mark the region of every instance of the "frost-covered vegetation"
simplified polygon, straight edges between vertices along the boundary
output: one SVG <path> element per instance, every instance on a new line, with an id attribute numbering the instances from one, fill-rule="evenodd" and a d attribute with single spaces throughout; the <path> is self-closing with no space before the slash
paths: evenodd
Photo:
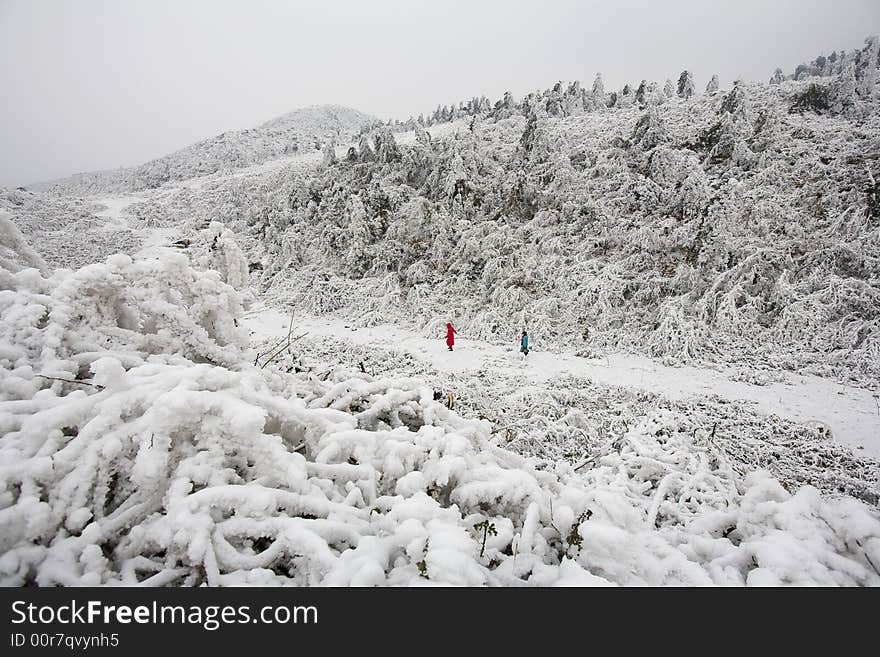
<path id="1" fill-rule="evenodd" d="M 50 266 L 69 268 L 80 267 L 119 252 L 134 252 L 141 243 L 141 238 L 126 225 L 115 226 L 109 225 L 106 219 L 99 216 L 101 205 L 92 200 L 76 197 L 66 197 L 43 194 L 21 189 L 0 189 L 0 212 L 6 212 L 26 239 Z"/>
<path id="2" fill-rule="evenodd" d="M 310 127 L 303 115 L 209 142 L 126 172 L 80 176 L 44 191 L 3 190 L 0 203 L 0 584 L 9 585 L 320 585 L 783 584 L 880 585 L 880 494 L 877 462 L 855 456 L 823 432 L 711 396 L 678 401 L 562 375 L 540 390 L 515 376 L 489 381 L 483 373 L 442 374 L 395 352 L 298 335 L 250 345 L 243 313 L 256 295 L 309 314 L 338 313 L 367 324 L 406 323 L 432 335 L 450 318 L 463 336 L 508 341 L 525 325 L 541 344 L 594 353 L 623 347 L 671 361 L 735 362 L 746 380 L 762 381 L 755 368 L 812 370 L 869 385 L 880 375 L 880 220 L 877 40 L 759 86 L 739 82 L 724 92 L 714 78 L 700 95 L 691 73 L 606 94 L 600 77 L 588 91 L 576 83 L 492 104 L 484 98 L 435 111 L 428 119 L 377 126 L 342 108 L 328 133 L 325 113 Z M 284 149 L 292 133 L 309 135 L 308 157 Z M 454 411 L 437 391 L 460 390 Z M 115 195 L 136 190 L 130 198 L 77 198 L 77 194 Z"/>
<path id="3" fill-rule="evenodd" d="M 805 80 L 767 86 L 738 83 L 730 90 L 685 99 L 660 93 L 622 94 L 610 102 L 607 94 L 557 89 L 526 98 L 521 104 L 466 121 L 448 138 L 432 139 L 420 128 L 413 144 L 400 146 L 389 131 L 378 131 L 372 143 L 365 139 L 315 178 L 292 181 L 245 217 L 266 248 L 266 284 L 284 287 L 283 296 L 308 309 L 367 313 L 377 319 L 408 319 L 430 329 L 452 315 L 471 336 L 513 338 L 523 326 L 543 338 L 571 346 L 589 330 L 589 345 L 630 348 L 675 359 L 734 360 L 871 381 L 880 376 L 880 290 L 880 208 L 877 204 L 877 159 L 880 154 L 880 108 L 874 82 L 865 87 L 849 65 L 832 83 L 835 107 L 817 114 L 800 101 L 816 82 Z M 869 57 L 876 67 L 876 40 L 857 57 Z"/>
<path id="4" fill-rule="evenodd" d="M 185 255 L 169 253 L 158 259 L 133 261 L 121 255 L 78 270 L 45 277 L 36 270 L 2 271 L 0 301 L 3 352 L 0 356 L 0 492 L 0 581 L 7 585 L 143 584 L 148 585 L 243 584 L 357 585 L 438 583 L 453 584 L 880 584 L 880 523 L 875 510 L 851 497 L 828 498 L 809 485 L 791 493 L 762 470 L 743 475 L 708 435 L 696 435 L 672 413 L 659 411 L 625 429 L 586 467 L 521 455 L 504 447 L 488 421 L 464 419 L 433 399 L 432 391 L 413 380 L 375 378 L 340 368 L 325 376 L 254 366 L 240 330 L 242 298 L 215 273 L 193 270 Z"/>
<path id="5" fill-rule="evenodd" d="M 315 313 L 359 314 L 374 322 L 405 322 L 429 333 L 452 317 L 469 336 L 513 340 L 522 328 L 564 348 L 628 349 L 675 361 L 736 362 L 755 368 L 810 372 L 869 385 L 880 376 L 880 340 L 878 336 L 880 261 L 880 105 L 876 87 L 877 39 L 870 39 L 863 49 L 847 53 L 797 76 L 776 75 L 768 86 L 738 82 L 731 89 L 697 94 L 688 71 L 664 86 L 647 82 L 609 94 L 598 77 L 592 89 L 562 84 L 516 101 L 509 94 L 493 105 L 478 99 L 436 112 L 425 123 L 396 136 L 387 125 L 366 130 L 348 146 L 326 151 L 322 165 L 275 168 L 154 191 L 129 210 L 144 222 L 168 222 L 193 231 L 219 219 L 250 238 L 244 246 L 268 296 Z"/>
<path id="6" fill-rule="evenodd" d="M 77 174 L 64 179 L 33 185 L 35 190 L 67 195 L 109 194 L 154 189 L 170 182 L 180 181 L 221 171 L 230 171 L 282 157 L 321 149 L 326 142 L 346 141 L 363 127 L 376 122 L 372 117 L 347 107 L 327 105 L 305 108 L 291 112 L 252 129 L 229 131 L 139 166 L 119 170 Z"/>
<path id="7" fill-rule="evenodd" d="M 594 463 L 600 454 L 616 449 L 617 439 L 646 418 L 672 418 L 681 433 L 690 433 L 693 440 L 705 442 L 742 475 L 760 468 L 769 471 L 789 491 L 808 484 L 830 494 L 844 493 L 880 507 L 880 469 L 875 459 L 854 455 L 847 447 L 831 439 L 824 425 L 809 425 L 755 412 L 749 405 L 714 394 L 697 398 L 673 400 L 647 390 L 608 385 L 567 373 L 555 376 L 544 385 L 537 385 L 531 376 L 530 362 L 511 367 L 509 361 L 490 364 L 484 361 L 481 368 L 444 372 L 392 345 L 370 343 L 360 346 L 347 341 L 344 335 L 332 340 L 297 328 L 294 333 L 305 332 L 294 351 L 281 353 L 274 365 L 287 372 L 309 372 L 319 377 L 331 375 L 337 368 L 381 378 L 415 377 L 431 387 L 445 404 L 449 391 L 453 393 L 455 412 L 466 417 L 488 420 L 499 443 L 523 455 L 534 456 L 548 462 L 564 460 L 582 468 Z M 259 350 L 268 354 L 277 340 L 256 345 Z"/>

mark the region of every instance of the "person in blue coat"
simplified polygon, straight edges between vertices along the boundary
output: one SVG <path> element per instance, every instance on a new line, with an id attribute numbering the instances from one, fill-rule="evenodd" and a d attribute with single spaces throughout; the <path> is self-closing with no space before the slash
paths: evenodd
<path id="1" fill-rule="evenodd" d="M 529 341 L 527 332 L 523 329 L 521 340 L 520 352 L 526 357 L 529 351 L 528 345 Z"/>

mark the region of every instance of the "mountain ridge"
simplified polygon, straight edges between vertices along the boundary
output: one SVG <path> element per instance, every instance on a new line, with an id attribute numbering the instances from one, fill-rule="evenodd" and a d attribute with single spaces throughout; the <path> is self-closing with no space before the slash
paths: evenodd
<path id="1" fill-rule="evenodd" d="M 364 127 L 376 122 L 376 118 L 350 107 L 334 104 L 320 104 L 299 108 L 268 120 L 252 128 L 225 131 L 212 137 L 201 140 L 165 155 L 131 167 L 82 172 L 55 179 L 33 183 L 25 188 L 38 192 L 84 196 L 107 193 L 133 192 L 156 188 L 167 182 L 173 182 L 261 163 L 299 152 L 307 152 L 312 146 L 319 150 L 327 140 L 345 140 Z"/>

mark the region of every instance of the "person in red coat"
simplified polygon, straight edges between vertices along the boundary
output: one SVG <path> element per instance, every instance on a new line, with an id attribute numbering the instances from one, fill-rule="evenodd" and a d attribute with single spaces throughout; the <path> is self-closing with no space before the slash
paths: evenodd
<path id="1" fill-rule="evenodd" d="M 454 340 L 454 336 L 456 331 L 451 323 L 447 322 L 446 327 L 447 328 L 446 341 L 449 351 L 453 351 Z"/>

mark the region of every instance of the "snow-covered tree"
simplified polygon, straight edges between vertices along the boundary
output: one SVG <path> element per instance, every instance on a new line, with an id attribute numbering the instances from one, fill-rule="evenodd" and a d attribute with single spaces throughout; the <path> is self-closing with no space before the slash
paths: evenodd
<path id="1" fill-rule="evenodd" d="M 322 150 L 322 166 L 326 167 L 335 164 L 337 161 L 335 150 L 335 143 L 333 140 L 329 140 L 324 143 Z"/>
<path id="2" fill-rule="evenodd" d="M 859 85 L 856 75 L 856 64 L 850 60 L 836 78 L 829 89 L 823 89 L 827 104 L 826 108 L 831 110 L 832 114 L 841 114 L 850 113 L 855 109 L 859 90 Z"/>
<path id="3" fill-rule="evenodd" d="M 706 93 L 713 93 L 719 91 L 719 79 L 717 74 L 712 76 L 706 87 Z"/>
<path id="4" fill-rule="evenodd" d="M 636 90 L 635 95 L 635 100 L 640 106 L 644 106 L 647 102 L 648 85 L 646 80 L 643 79 Z"/>
<path id="5" fill-rule="evenodd" d="M 668 141 L 669 137 L 668 132 L 660 117 L 656 107 L 652 107 L 637 122 L 630 140 L 631 144 L 639 148 L 644 151 L 650 150 Z"/>
<path id="6" fill-rule="evenodd" d="M 594 80 L 592 87 L 592 94 L 594 98 L 598 102 L 603 102 L 604 97 L 605 93 L 604 84 L 601 73 L 597 73 Z"/>
<path id="7" fill-rule="evenodd" d="M 516 103 L 511 92 L 507 91 L 503 96 L 503 98 L 496 102 L 493 109 L 493 117 L 497 119 L 507 118 L 513 115 L 516 109 Z"/>
<path id="8" fill-rule="evenodd" d="M 677 95 L 681 98 L 688 99 L 693 96 L 695 92 L 693 76 L 689 70 L 683 71 L 679 77 L 677 88 Z"/>
<path id="9" fill-rule="evenodd" d="M 401 154 L 392 132 L 387 128 L 382 128 L 376 132 L 374 139 L 375 152 L 379 162 L 386 163 L 398 162 L 401 158 Z"/>
<path id="10" fill-rule="evenodd" d="M 376 160 L 376 156 L 370 143 L 368 135 L 365 133 L 360 135 L 358 142 L 358 152 L 360 161 L 365 162 L 371 162 Z"/>
<path id="11" fill-rule="evenodd" d="M 866 39 L 864 48 L 858 53 L 855 65 L 856 92 L 862 97 L 870 96 L 874 92 L 877 81 L 877 77 L 878 61 L 880 61 L 880 38 L 873 36 Z"/>

